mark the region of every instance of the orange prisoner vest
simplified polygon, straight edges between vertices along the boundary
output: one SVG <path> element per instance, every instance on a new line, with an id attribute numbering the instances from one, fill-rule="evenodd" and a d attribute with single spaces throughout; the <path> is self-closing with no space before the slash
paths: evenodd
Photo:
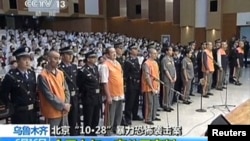
<path id="1" fill-rule="evenodd" d="M 111 97 L 122 96 L 124 95 L 124 84 L 123 75 L 123 71 L 120 64 L 117 61 L 115 65 L 111 60 L 107 60 L 103 63 L 107 65 L 109 72 L 108 85 Z"/>
<path id="2" fill-rule="evenodd" d="M 159 81 L 159 69 L 158 65 L 156 61 L 151 60 L 147 59 L 149 60 L 145 61 L 145 63 L 148 67 L 149 69 L 149 73 L 151 74 L 150 78 L 154 89 L 157 90 L 159 90 L 159 82 L 156 80 L 153 79 L 158 79 Z M 147 84 L 146 79 L 144 74 L 143 73 L 141 82 L 142 84 L 142 92 L 151 92 L 153 91 L 149 85 Z"/>
<path id="3" fill-rule="evenodd" d="M 210 51 L 206 49 L 203 51 L 206 53 L 207 57 L 207 63 L 206 61 L 207 65 L 208 68 L 207 68 L 205 68 L 204 63 L 203 61 L 202 70 L 204 73 L 206 70 L 207 69 L 208 69 L 209 72 L 214 72 L 215 68 L 214 70 L 214 63 L 212 51 Z"/>
<path id="4" fill-rule="evenodd" d="M 58 74 L 54 75 L 46 70 L 44 68 L 40 74 L 47 82 L 49 86 L 50 91 L 60 100 L 64 103 L 65 99 L 65 87 L 64 85 L 65 81 L 64 77 L 63 72 L 57 69 L 57 73 Z M 40 90 L 39 90 L 38 94 L 39 92 L 40 103 L 41 111 L 42 115 L 46 118 L 59 118 L 63 116 L 62 113 L 62 111 L 59 111 L 52 106 L 49 102 L 44 96 Z"/>
<path id="5" fill-rule="evenodd" d="M 222 55 L 226 55 L 226 53 L 224 49 L 220 48 L 219 51 L 221 55 L 222 57 Z"/>
<path id="6" fill-rule="evenodd" d="M 235 50 L 237 50 L 239 54 L 244 54 L 244 50 L 241 48 L 239 47 Z"/>

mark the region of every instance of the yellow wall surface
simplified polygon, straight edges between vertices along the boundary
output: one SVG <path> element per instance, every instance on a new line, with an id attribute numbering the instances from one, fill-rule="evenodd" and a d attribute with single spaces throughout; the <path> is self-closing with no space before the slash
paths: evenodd
<path id="1" fill-rule="evenodd" d="M 206 40 L 209 41 L 211 41 L 214 45 L 214 41 L 218 39 L 221 39 L 221 31 L 219 30 L 212 29 L 214 30 L 207 30 L 206 33 Z"/>
<path id="2" fill-rule="evenodd" d="M 221 29 L 221 15 L 222 15 L 221 11 L 222 13 L 221 8 L 222 0 L 218 0 L 217 12 L 212 12 L 208 11 L 210 10 L 210 1 L 207 1 L 208 10 L 207 15 L 207 25 L 206 29 Z"/>
<path id="3" fill-rule="evenodd" d="M 231 13 L 246 12 L 250 12 L 250 0 L 222 0 L 222 7 L 223 13 Z"/>
<path id="4" fill-rule="evenodd" d="M 184 27 L 181 27 L 181 43 L 187 45 L 188 43 L 189 42 L 194 40 L 194 38 L 195 28 L 193 27 L 188 26 Z"/>
<path id="5" fill-rule="evenodd" d="M 195 26 L 195 0 L 181 0 L 180 3 L 180 26 Z"/>

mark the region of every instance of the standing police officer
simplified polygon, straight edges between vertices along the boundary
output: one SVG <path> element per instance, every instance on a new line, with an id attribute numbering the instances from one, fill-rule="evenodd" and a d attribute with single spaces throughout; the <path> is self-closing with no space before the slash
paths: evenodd
<path id="1" fill-rule="evenodd" d="M 124 66 L 124 74 L 126 82 L 126 86 L 125 105 L 125 113 L 124 111 L 125 116 L 125 120 L 127 124 L 132 125 L 131 120 L 142 120 L 142 119 L 139 115 L 138 117 L 139 98 L 140 93 L 141 95 L 140 78 L 141 80 L 140 71 L 140 67 L 141 69 L 137 55 L 138 53 L 138 48 L 136 45 L 132 45 L 130 47 L 129 46 L 130 54 L 129 58 L 125 61 Z"/>
<path id="2" fill-rule="evenodd" d="M 36 90 L 36 76 L 35 72 L 30 69 L 31 60 L 30 57 L 30 53 L 31 49 L 27 47 L 20 47 L 12 54 L 16 57 L 18 65 L 16 69 L 13 69 L 8 72 L 3 80 L 2 85 L 1 99 L 7 107 L 11 102 L 12 107 L 14 108 L 14 112 L 12 116 L 11 117 L 11 123 L 14 124 L 35 124 L 37 121 L 37 112 L 35 108 L 35 103 L 37 99 Z"/>
<path id="3" fill-rule="evenodd" d="M 125 59 L 123 55 L 124 51 L 124 48 L 122 42 L 116 42 L 118 43 L 114 43 L 114 47 L 116 51 L 117 57 L 116 55 L 116 59 L 120 64 L 123 70 L 124 70 L 124 65 Z"/>
<path id="4" fill-rule="evenodd" d="M 60 49 L 60 53 L 62 57 L 62 62 L 60 63 L 58 68 L 63 71 L 68 87 L 70 94 L 70 100 L 71 108 L 69 113 L 68 118 L 70 129 L 70 134 L 71 136 L 75 136 L 77 135 L 76 126 L 79 118 L 78 111 L 79 107 L 78 100 L 78 89 L 76 85 L 77 66 L 74 64 L 72 64 L 73 55 L 73 51 L 71 46 L 68 46 Z"/>
<path id="5" fill-rule="evenodd" d="M 202 55 L 204 51 L 204 50 L 206 47 L 206 42 L 204 42 L 202 43 L 197 55 L 197 69 L 198 77 L 198 81 L 203 78 L 202 65 Z M 198 93 L 202 94 L 202 86 L 199 82 L 197 89 L 197 93 Z"/>
<path id="6" fill-rule="evenodd" d="M 83 105 L 84 124 L 85 128 L 91 128 L 91 132 L 92 130 L 96 131 L 97 127 L 99 123 L 100 114 L 102 101 L 102 97 L 100 91 L 100 79 L 98 69 L 99 68 L 95 65 L 97 61 L 97 54 L 93 51 L 91 51 L 86 54 L 85 60 L 86 64 L 82 67 L 78 73 L 77 78 L 77 84 L 79 88 L 79 92 L 81 93 L 81 97 Z M 92 134 L 86 134 L 86 136 L 90 135 L 91 136 L 96 136 L 95 132 L 92 132 L 90 133 Z M 86 131 L 87 129 L 83 130 Z"/>
<path id="7" fill-rule="evenodd" d="M 174 88 L 175 90 L 181 92 L 183 84 L 182 81 L 181 76 L 182 66 L 181 61 L 182 63 L 183 56 L 180 52 L 178 47 L 176 47 L 172 50 L 174 51 L 174 55 L 173 58 L 176 70 L 176 80 Z M 178 97 L 177 94 L 175 94 L 174 97 L 174 102 L 178 102 L 179 99 L 176 98 Z"/>
<path id="8" fill-rule="evenodd" d="M 173 54 L 173 48 L 171 47 L 167 47 L 165 51 L 166 55 L 165 56 L 162 60 L 161 62 L 161 66 L 162 80 L 165 84 L 163 87 L 163 99 L 162 104 L 164 111 L 171 112 L 173 110 L 175 110 L 170 106 L 172 106 L 173 98 L 174 94 L 172 89 L 174 89 L 174 85 L 176 81 L 177 77 L 176 72 L 174 61 L 172 56 Z"/>

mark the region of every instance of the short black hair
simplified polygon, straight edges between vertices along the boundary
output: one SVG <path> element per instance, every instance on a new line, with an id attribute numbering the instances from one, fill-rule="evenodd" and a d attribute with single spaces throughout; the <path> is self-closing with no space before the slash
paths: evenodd
<path id="1" fill-rule="evenodd" d="M 188 47 L 186 49 L 185 47 L 184 54 L 185 55 L 186 55 L 192 51 L 192 48 Z"/>
<path id="2" fill-rule="evenodd" d="M 105 50 L 105 54 L 109 54 L 110 53 L 110 49 L 115 47 L 107 47 Z"/>

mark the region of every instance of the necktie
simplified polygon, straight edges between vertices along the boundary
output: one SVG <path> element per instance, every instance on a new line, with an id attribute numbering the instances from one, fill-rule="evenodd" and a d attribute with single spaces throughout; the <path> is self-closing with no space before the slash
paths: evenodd
<path id="1" fill-rule="evenodd" d="M 23 75 L 24 79 L 27 80 L 28 80 L 28 75 L 26 71 Z"/>

